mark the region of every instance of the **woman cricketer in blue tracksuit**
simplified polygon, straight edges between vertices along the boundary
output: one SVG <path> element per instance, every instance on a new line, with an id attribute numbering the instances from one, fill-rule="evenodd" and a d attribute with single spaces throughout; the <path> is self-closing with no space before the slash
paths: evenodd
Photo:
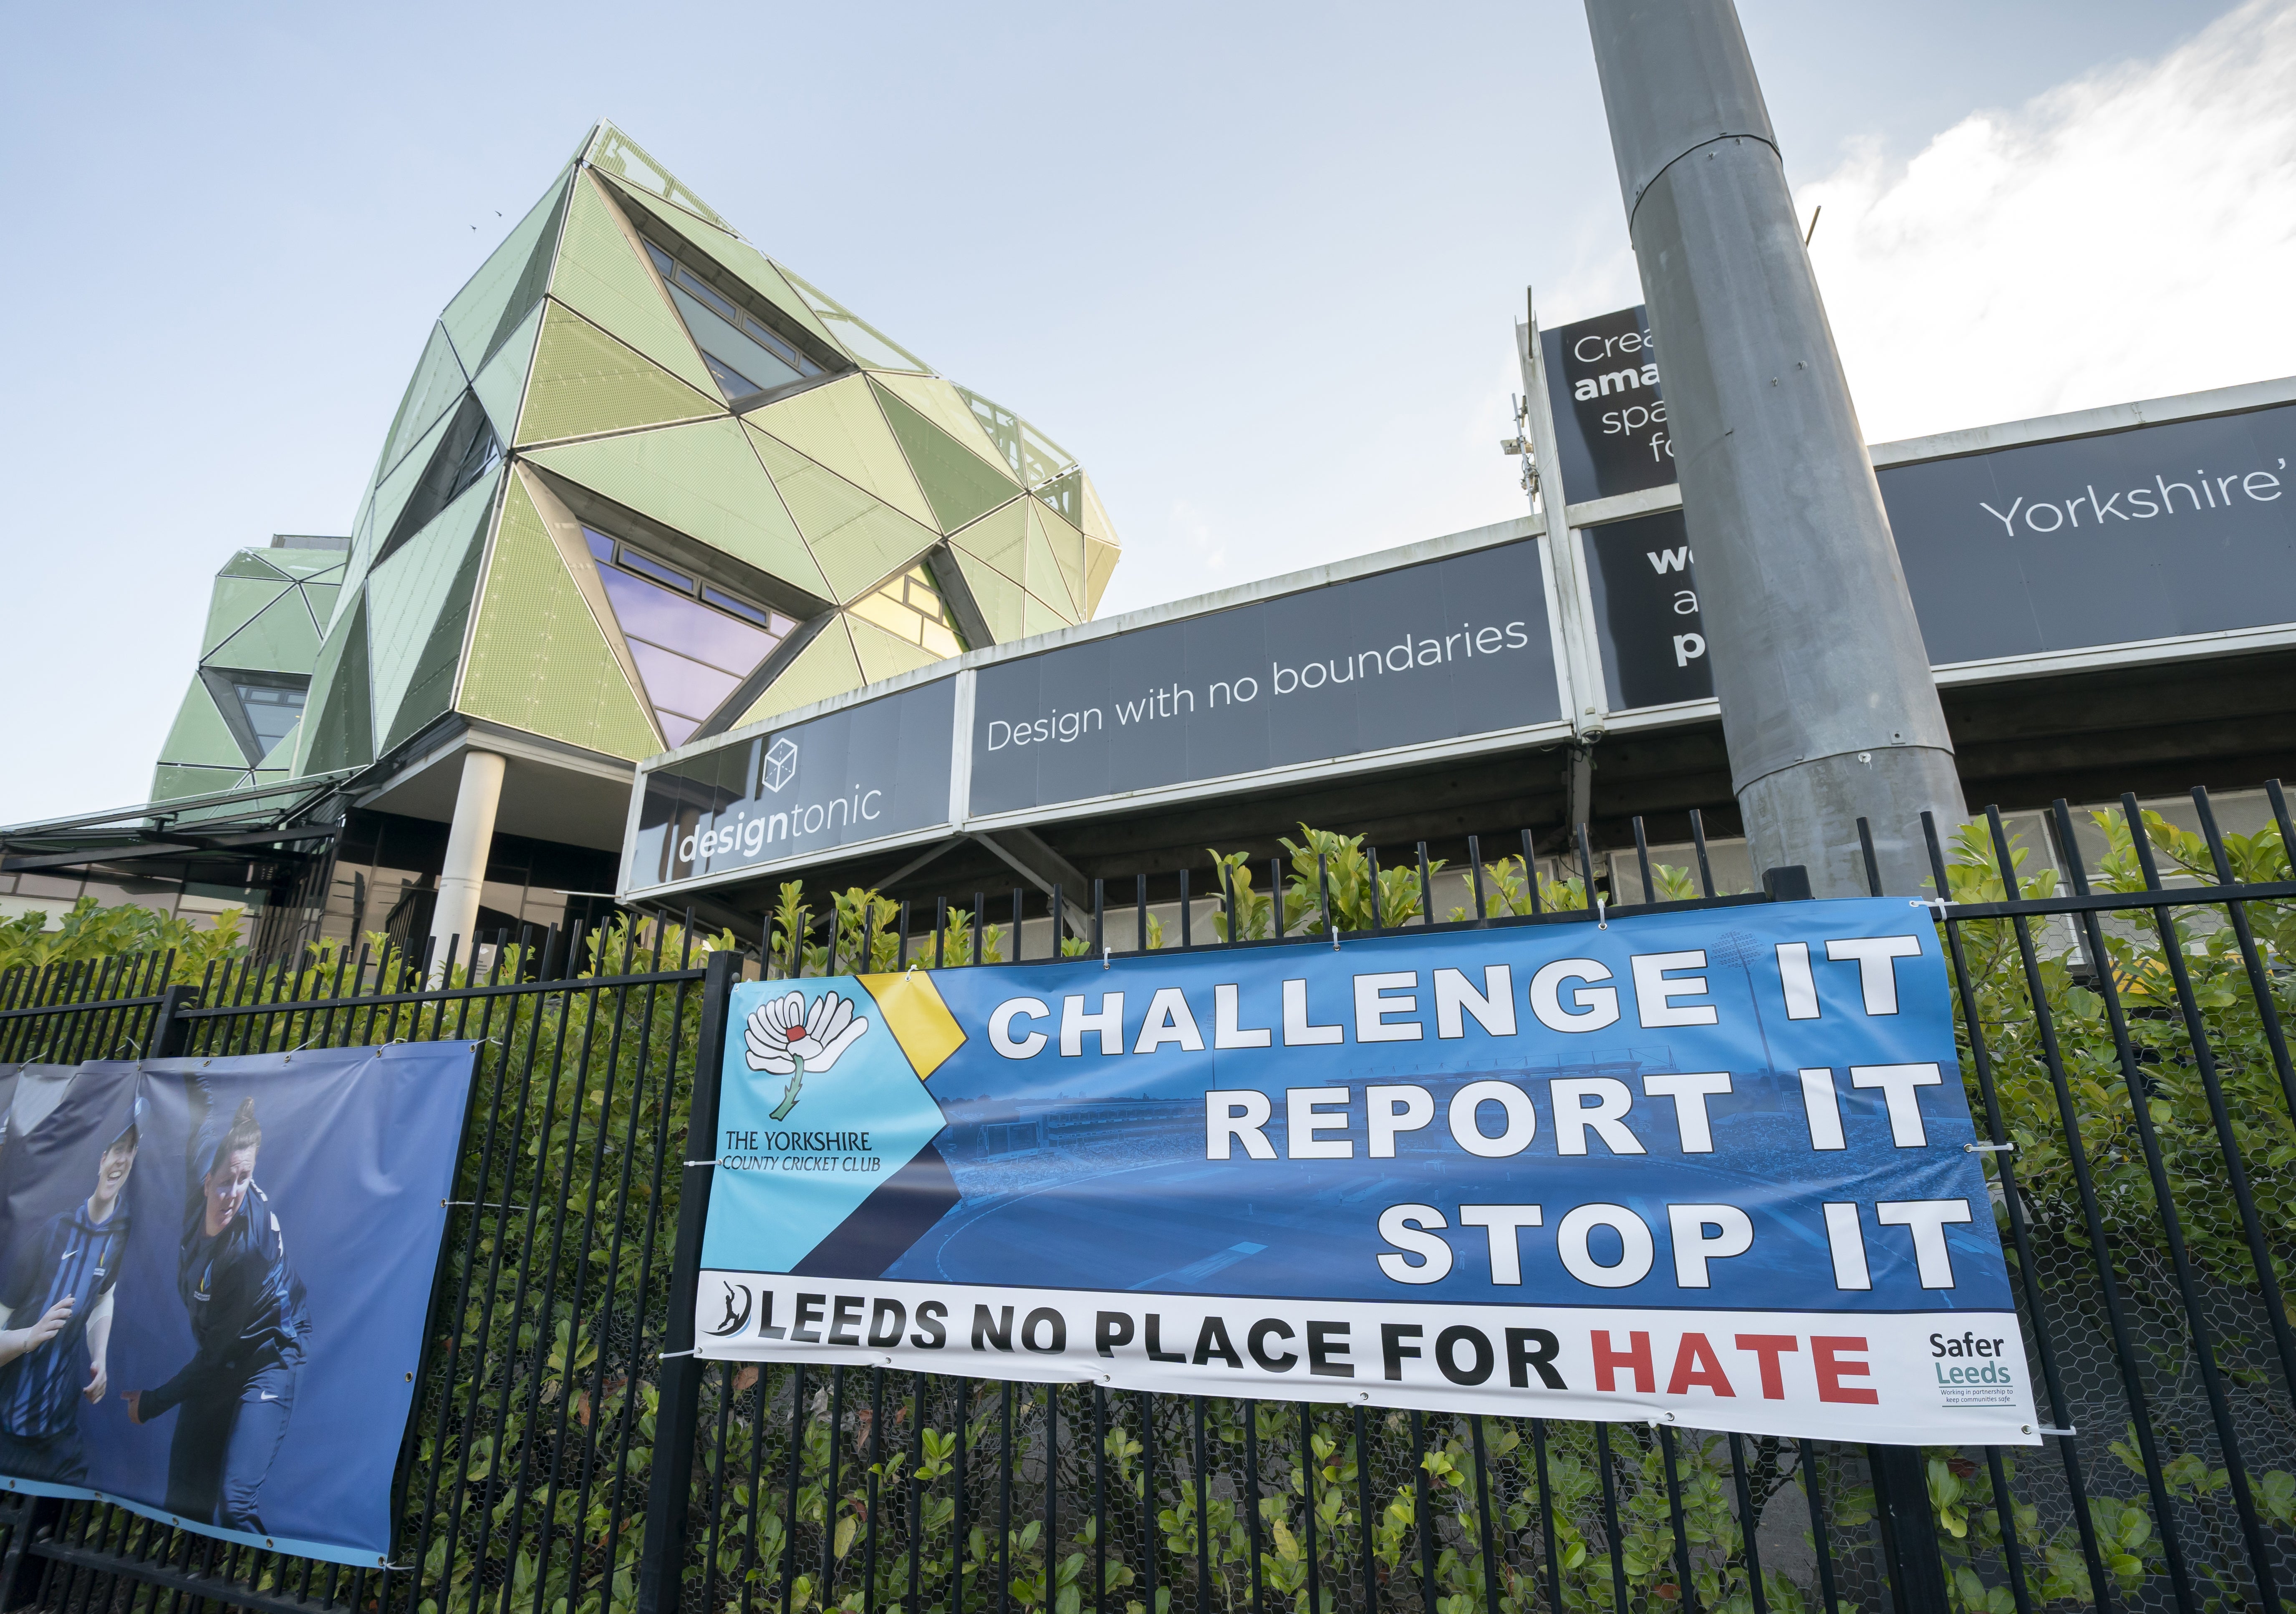
<path id="1" fill-rule="evenodd" d="M 208 1122 L 200 1135 L 179 1255 L 179 1292 L 187 1308 L 197 1350 L 190 1362 L 158 1389 L 126 1392 L 131 1416 L 140 1425 L 178 1409 L 169 1454 L 166 1509 L 178 1517 L 262 1535 L 258 1497 L 288 1426 L 310 1331 L 303 1286 L 289 1264 L 278 1219 L 253 1176 L 262 1138 L 251 1096 L 241 1103 L 226 1128 Z"/>

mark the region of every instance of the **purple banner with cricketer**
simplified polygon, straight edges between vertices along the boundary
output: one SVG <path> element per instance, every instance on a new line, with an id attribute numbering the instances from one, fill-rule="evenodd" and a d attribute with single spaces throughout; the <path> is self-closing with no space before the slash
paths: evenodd
<path id="1" fill-rule="evenodd" d="M 473 1044 L 439 1042 L 214 1058 L 26 1068 L 7 1110 L 0 1159 L 0 1490 L 108 1501 L 177 1527 L 246 1545 L 373 1568 L 393 1561 L 393 1478 L 408 1427 L 473 1069 Z"/>
<path id="2" fill-rule="evenodd" d="M 2038 1444 L 2029 1368 L 1959 1066 L 1938 932 L 1918 903 L 1877 899 L 1809 902 L 1306 944 L 740 985 L 729 1020 L 695 1323 L 700 1355 L 745 1360 L 800 1359 L 1151 1390 L 1606 1420 L 1898 1444 Z"/>

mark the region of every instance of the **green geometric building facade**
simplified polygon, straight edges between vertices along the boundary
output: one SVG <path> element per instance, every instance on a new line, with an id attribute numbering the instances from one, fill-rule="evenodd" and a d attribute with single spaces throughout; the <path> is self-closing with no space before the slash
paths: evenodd
<path id="1" fill-rule="evenodd" d="M 955 654 L 1087 619 L 1103 594 L 1119 548 L 1089 479 L 1061 447 L 1020 416 L 950 381 L 750 242 L 618 130 L 603 123 L 433 326 L 356 514 L 293 744 L 249 764 L 306 774 L 366 766 L 459 723 L 627 763 Z"/>
<path id="2" fill-rule="evenodd" d="M 218 571 L 211 594 L 198 664 L 161 750 L 152 789 L 154 802 L 276 782 L 290 776 L 306 695 L 343 578 L 347 545 L 341 538 L 277 535 L 267 548 L 242 549 Z"/>

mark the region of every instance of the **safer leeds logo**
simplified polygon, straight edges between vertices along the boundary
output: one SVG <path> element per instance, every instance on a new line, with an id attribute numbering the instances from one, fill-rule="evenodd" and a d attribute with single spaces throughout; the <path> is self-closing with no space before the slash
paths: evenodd
<path id="1" fill-rule="evenodd" d="M 855 1017 L 852 1004 L 837 993 L 824 993 L 808 1011 L 802 993 L 792 991 L 783 996 L 767 1000 L 749 1016 L 745 1034 L 747 1063 L 751 1069 L 791 1077 L 777 1105 L 769 1114 L 775 1122 L 784 1120 L 798 1103 L 807 1072 L 826 1073 L 844 1051 L 870 1029 L 870 1020 Z"/>

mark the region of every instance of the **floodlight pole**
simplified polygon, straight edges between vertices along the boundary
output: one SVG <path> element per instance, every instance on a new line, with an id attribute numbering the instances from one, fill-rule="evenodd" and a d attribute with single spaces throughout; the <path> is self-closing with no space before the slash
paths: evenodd
<path id="1" fill-rule="evenodd" d="M 1734 784 L 1758 868 L 1806 865 L 1816 897 L 1866 894 L 1857 820 L 1871 822 L 1885 890 L 1915 895 L 1928 870 L 1919 816 L 1925 808 L 1948 826 L 1965 816 L 1953 750 L 1892 536 L 1800 229 L 1758 81 L 1732 0 L 1586 0 L 1596 61 L 1649 317 L 1664 363 L 1666 406 Z"/>

